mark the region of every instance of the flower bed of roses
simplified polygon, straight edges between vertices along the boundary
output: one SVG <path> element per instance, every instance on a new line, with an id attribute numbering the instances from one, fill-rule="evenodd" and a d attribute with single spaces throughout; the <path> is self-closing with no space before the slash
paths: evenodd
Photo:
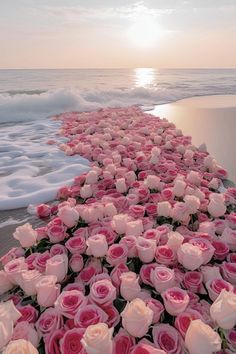
<path id="1" fill-rule="evenodd" d="M 193 147 L 190 137 L 186 136 L 171 123 L 146 113 L 135 106 L 123 109 L 105 109 L 90 113 L 65 113 L 55 118 L 62 122 L 60 134 L 68 138 L 68 142 L 59 146 L 67 155 L 80 154 L 91 161 L 91 170 L 87 173 L 76 177 L 72 186 L 65 186 L 58 191 L 58 201 L 50 205 L 41 204 L 37 208 L 37 214 L 48 223 L 34 230 L 29 223 L 17 228 L 13 236 L 20 242 L 20 247 L 14 248 L 1 258 L 0 285 L 0 349 L 5 354 L 21 353 L 74 354 L 189 354 L 236 353 L 236 204 L 236 189 L 232 187 L 219 191 L 228 174 L 207 152 L 204 145 L 199 148 Z"/>

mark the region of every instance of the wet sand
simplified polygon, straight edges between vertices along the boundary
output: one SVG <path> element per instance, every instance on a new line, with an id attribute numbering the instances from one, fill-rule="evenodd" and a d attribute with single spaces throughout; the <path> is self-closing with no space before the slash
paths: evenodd
<path id="1" fill-rule="evenodd" d="M 174 122 L 178 128 L 182 129 L 184 135 L 191 135 L 193 139 L 193 144 L 198 145 L 205 143 L 210 154 L 216 158 L 219 164 L 229 171 L 231 179 L 236 183 L 236 144 L 235 140 L 236 130 L 236 95 L 212 96 L 197 97 L 181 100 L 174 103 L 156 106 L 154 110 L 150 112 L 163 118 L 165 117 L 169 120 Z M 26 208 L 7 211 L 0 211 L 0 256 L 6 253 L 12 247 L 18 245 L 18 242 L 13 239 L 12 235 L 16 227 L 26 222 L 30 222 L 35 227 L 45 224 L 44 222 L 34 216 L 28 214 Z M 24 221 L 15 224 L 8 225 L 10 218 Z M 5 225 L 1 225 L 4 221 Z"/>

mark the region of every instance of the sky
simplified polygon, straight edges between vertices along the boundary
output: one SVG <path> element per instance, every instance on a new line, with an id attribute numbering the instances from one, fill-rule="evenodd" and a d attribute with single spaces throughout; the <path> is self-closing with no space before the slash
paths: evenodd
<path id="1" fill-rule="evenodd" d="M 168 68 L 229 68 L 236 67 L 236 0 L 146 0 L 142 1 L 120 0 L 8 0 L 0 2 L 0 68 L 120 68 L 145 67 Z"/>

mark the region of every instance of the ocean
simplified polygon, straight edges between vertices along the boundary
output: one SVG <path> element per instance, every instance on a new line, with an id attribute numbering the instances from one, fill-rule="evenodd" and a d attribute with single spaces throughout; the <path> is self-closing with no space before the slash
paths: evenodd
<path id="1" fill-rule="evenodd" d="M 57 133 L 59 128 L 59 123 L 51 120 L 50 116 L 66 111 L 90 111 L 106 106 L 117 107 L 137 104 L 142 106 L 145 110 L 151 109 L 156 105 L 172 102 L 183 98 L 203 95 L 236 94 L 236 69 L 169 69 L 137 68 L 135 69 L 67 69 L 53 70 L 49 69 L 31 70 L 0 70 L 0 210 L 18 208 L 33 204 L 49 201 L 55 198 L 56 192 L 61 185 L 70 184 L 75 176 L 88 169 L 88 161 L 78 156 L 66 156 L 54 145 L 46 144 L 49 139 L 58 139 Z M 63 137 L 58 140 L 63 143 Z"/>

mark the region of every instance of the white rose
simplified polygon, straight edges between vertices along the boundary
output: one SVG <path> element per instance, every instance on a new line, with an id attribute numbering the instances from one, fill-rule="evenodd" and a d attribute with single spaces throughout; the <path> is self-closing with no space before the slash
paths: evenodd
<path id="1" fill-rule="evenodd" d="M 204 261 L 203 257 L 203 253 L 198 247 L 188 243 L 184 243 L 178 248 L 177 253 L 178 261 L 187 269 L 192 271 L 197 269 L 198 268 L 202 265 Z"/>
<path id="2" fill-rule="evenodd" d="M 158 216 L 169 217 L 170 217 L 171 211 L 171 204 L 167 201 L 162 201 L 157 204 L 157 210 Z"/>
<path id="3" fill-rule="evenodd" d="M 99 323 L 97 324 L 88 326 L 85 332 L 81 341 L 82 344 L 84 348 L 88 354 L 112 354 L 113 349 L 112 346 L 112 340 L 113 328 L 108 328 L 107 324 L 103 323 Z"/>
<path id="4" fill-rule="evenodd" d="M 106 254 L 108 249 L 108 245 L 106 239 L 106 237 L 102 234 L 97 234 L 92 236 L 91 236 L 87 239 L 86 243 L 88 247 L 86 252 L 87 252 L 88 255 L 92 255 L 95 257 L 104 257 Z"/>
<path id="5" fill-rule="evenodd" d="M 81 186 L 80 193 L 81 198 L 86 199 L 92 196 L 93 194 L 93 193 L 92 189 L 90 185 L 84 185 L 82 188 Z"/>
<path id="6" fill-rule="evenodd" d="M 24 339 L 19 339 L 17 340 L 11 341 L 5 349 L 2 354 L 37 354 L 39 353 L 37 349 L 30 343 L 32 342 L 27 341 Z"/>
<path id="7" fill-rule="evenodd" d="M 16 230 L 13 234 L 14 238 L 20 242 L 21 246 L 26 248 L 31 247 L 36 243 L 37 237 L 37 232 L 33 229 L 31 224 L 27 223 L 25 224 L 20 226 L 16 228 Z"/>

